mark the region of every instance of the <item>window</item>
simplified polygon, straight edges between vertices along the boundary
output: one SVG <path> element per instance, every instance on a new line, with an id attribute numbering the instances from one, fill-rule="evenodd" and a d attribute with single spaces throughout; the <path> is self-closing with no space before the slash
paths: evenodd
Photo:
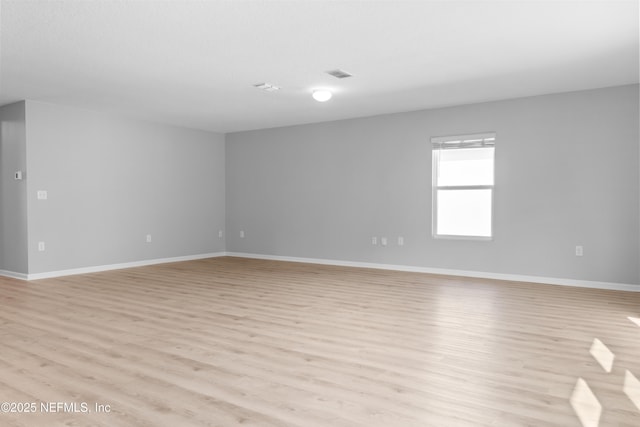
<path id="1" fill-rule="evenodd" d="M 484 239 L 492 239 L 492 208 L 494 180 L 494 167 L 495 133 L 432 138 L 433 184 L 433 234 L 435 238 L 442 237 Z"/>

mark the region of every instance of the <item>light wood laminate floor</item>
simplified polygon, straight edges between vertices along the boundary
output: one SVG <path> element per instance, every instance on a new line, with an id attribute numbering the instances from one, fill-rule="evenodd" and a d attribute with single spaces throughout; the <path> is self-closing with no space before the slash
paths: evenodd
<path id="1" fill-rule="evenodd" d="M 0 277 L 0 402 L 22 403 L 22 412 L 0 412 L 1 426 L 149 426 L 160 427 L 219 426 L 399 427 L 496 426 L 640 426 L 640 294 L 633 293 L 411 273 L 242 259 L 226 257 L 27 282 Z M 24 413 L 26 403 L 36 403 L 35 413 Z"/>

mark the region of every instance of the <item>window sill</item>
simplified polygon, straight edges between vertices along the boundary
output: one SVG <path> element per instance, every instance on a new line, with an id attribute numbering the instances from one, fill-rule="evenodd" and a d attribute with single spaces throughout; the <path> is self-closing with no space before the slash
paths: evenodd
<path id="1" fill-rule="evenodd" d="M 492 241 L 494 237 L 490 236 L 470 236 L 448 235 L 432 235 L 433 238 L 439 240 L 456 240 L 479 241 Z"/>

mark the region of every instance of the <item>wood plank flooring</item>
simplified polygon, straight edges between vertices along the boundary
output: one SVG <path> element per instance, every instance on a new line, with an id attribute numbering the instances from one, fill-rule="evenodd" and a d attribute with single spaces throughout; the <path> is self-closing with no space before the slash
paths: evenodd
<path id="1" fill-rule="evenodd" d="M 0 402 L 13 402 L 12 411 L 0 413 L 1 426 L 152 426 L 157 427 L 230 426 L 372 427 L 559 426 L 563 427 L 640 426 L 640 294 L 632 293 L 387 271 L 254 260 L 227 257 L 27 282 L 0 277 Z"/>

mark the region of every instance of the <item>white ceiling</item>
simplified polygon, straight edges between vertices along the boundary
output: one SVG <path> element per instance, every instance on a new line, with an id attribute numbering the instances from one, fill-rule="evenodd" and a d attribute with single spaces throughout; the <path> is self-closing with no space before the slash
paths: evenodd
<path id="1" fill-rule="evenodd" d="M 1 0 L 0 106 L 24 98 L 125 114 L 156 121 L 221 132 L 225 132 L 324 121 L 541 94 L 636 83 L 639 79 L 639 1 L 511 1 L 338 1 L 334 0 L 260 1 L 45 1 Z M 310 97 L 312 88 L 326 87 L 336 92 L 332 100 L 321 105 Z M 355 75 L 342 81 L 324 73 L 339 67 Z M 283 88 L 270 94 L 252 86 L 263 81 Z"/>

